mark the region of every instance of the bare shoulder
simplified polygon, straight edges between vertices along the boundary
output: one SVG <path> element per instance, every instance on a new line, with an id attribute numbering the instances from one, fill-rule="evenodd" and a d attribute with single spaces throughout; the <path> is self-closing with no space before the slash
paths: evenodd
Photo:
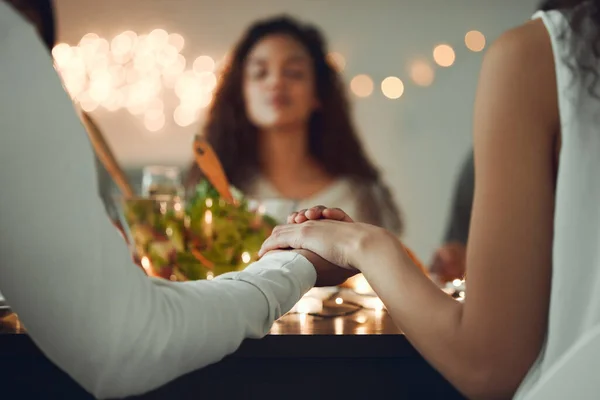
<path id="1" fill-rule="evenodd" d="M 557 94 L 555 66 L 552 44 L 549 33 L 541 19 L 536 19 L 506 32 L 494 41 L 485 55 L 480 78 L 480 89 L 501 98 L 505 105 L 511 104 L 513 108 L 526 109 L 533 116 L 540 117 L 549 124 L 547 128 L 558 126 Z"/>
<path id="2" fill-rule="evenodd" d="M 507 61 L 516 60 L 514 59 L 532 61 L 537 60 L 538 64 L 553 58 L 552 49 L 550 37 L 542 19 L 536 19 L 528 22 L 522 25 L 507 31 L 500 36 L 492 45 L 487 53 L 486 58 L 495 57 L 501 57 Z"/>

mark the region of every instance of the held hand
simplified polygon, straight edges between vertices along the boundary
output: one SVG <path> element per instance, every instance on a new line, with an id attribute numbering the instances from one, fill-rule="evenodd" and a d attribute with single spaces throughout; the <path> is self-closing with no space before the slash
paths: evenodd
<path id="1" fill-rule="evenodd" d="M 264 242 L 259 254 L 261 256 L 270 250 L 283 249 L 302 249 L 312 251 L 328 261 L 343 268 L 352 269 L 358 268 L 359 260 L 365 251 L 371 251 L 373 247 L 385 246 L 393 241 L 397 242 L 396 238 L 383 229 L 371 225 L 360 223 L 351 223 L 329 220 L 322 220 L 318 221 L 309 221 L 299 224 L 291 224 L 276 227 L 269 238 Z"/>
<path id="2" fill-rule="evenodd" d="M 301 223 L 311 220 L 329 219 L 344 222 L 355 222 L 344 211 L 338 208 L 330 208 L 320 205 L 308 209 L 304 209 L 289 215 L 287 221 L 288 224 Z"/>
<path id="3" fill-rule="evenodd" d="M 317 273 L 316 287 L 321 287 L 338 286 L 344 283 L 348 279 L 357 274 L 357 270 L 351 270 L 339 267 L 331 263 L 314 253 L 307 250 L 290 250 L 303 256 L 309 260 L 314 267 Z"/>

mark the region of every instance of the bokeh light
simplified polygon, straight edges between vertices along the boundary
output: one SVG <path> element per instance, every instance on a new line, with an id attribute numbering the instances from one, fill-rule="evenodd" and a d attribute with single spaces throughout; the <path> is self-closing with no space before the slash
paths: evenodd
<path id="1" fill-rule="evenodd" d="M 485 48 L 486 44 L 486 39 L 483 33 L 478 31 L 474 30 L 469 32 L 465 36 L 465 44 L 468 49 L 474 52 L 480 52 Z"/>
<path id="2" fill-rule="evenodd" d="M 381 84 L 381 88 L 382 92 L 387 98 L 392 99 L 398 99 L 403 95 L 404 91 L 404 84 L 400 78 L 393 76 L 391 76 L 384 79 Z"/>
<path id="3" fill-rule="evenodd" d="M 350 87 L 353 93 L 358 97 L 364 98 L 369 96 L 372 94 L 374 86 L 372 80 L 369 76 L 365 74 L 361 74 L 356 76 L 351 80 Z"/>
<path id="4" fill-rule="evenodd" d="M 410 64 L 409 69 L 409 74 L 414 83 L 420 86 L 426 87 L 431 85 L 433 82 L 435 77 L 435 73 L 430 63 L 424 60 L 415 60 Z"/>
<path id="5" fill-rule="evenodd" d="M 449 67 L 453 65 L 456 59 L 456 55 L 454 49 L 450 46 L 446 44 L 440 44 L 434 48 L 433 55 L 434 60 L 439 66 L 444 67 Z"/>

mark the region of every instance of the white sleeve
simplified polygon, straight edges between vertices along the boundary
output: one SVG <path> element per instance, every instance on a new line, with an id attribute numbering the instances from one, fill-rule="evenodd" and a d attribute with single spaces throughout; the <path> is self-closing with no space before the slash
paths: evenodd
<path id="1" fill-rule="evenodd" d="M 23 322 L 33 340 L 48 357 L 94 395 L 101 398 L 139 394 L 153 389 L 183 374 L 217 361 L 237 349 L 243 338 L 264 336 L 275 319 L 290 309 L 315 282 L 316 272 L 308 260 L 292 252 L 270 255 L 241 273 L 227 275 L 212 281 L 181 283 L 149 279 L 131 263 L 126 246 L 107 218 L 95 184 L 94 159 L 88 139 L 52 66 L 49 55 L 34 32 L 5 2 L 0 2 L 0 207 L 0 290 Z"/>

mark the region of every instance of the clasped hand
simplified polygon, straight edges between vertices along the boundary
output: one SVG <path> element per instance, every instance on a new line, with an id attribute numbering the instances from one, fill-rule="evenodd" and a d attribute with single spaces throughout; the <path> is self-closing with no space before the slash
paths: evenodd
<path id="1" fill-rule="evenodd" d="M 268 239 L 263 244 L 259 253 L 260 257 L 270 251 L 286 249 L 293 249 L 308 258 L 317 270 L 317 286 L 335 286 L 341 284 L 347 279 L 360 271 L 365 253 L 371 251 L 376 244 L 387 241 L 393 236 L 383 229 L 371 225 L 354 222 L 343 210 L 317 206 L 307 210 L 303 210 L 293 213 L 288 217 L 287 224 L 276 227 Z"/>

